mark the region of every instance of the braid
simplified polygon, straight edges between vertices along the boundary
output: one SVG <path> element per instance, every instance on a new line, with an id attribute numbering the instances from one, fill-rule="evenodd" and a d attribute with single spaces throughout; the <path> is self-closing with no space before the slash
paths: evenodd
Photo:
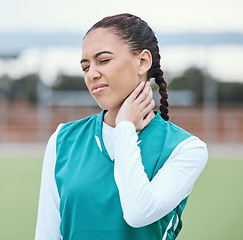
<path id="1" fill-rule="evenodd" d="M 156 43 L 156 51 L 156 56 L 153 56 L 153 61 L 152 66 L 148 73 L 149 78 L 153 77 L 154 79 L 155 77 L 155 83 L 159 86 L 159 90 L 158 90 L 161 96 L 160 101 L 160 107 L 159 105 L 160 113 L 161 117 L 166 121 L 170 120 L 169 119 L 168 110 L 169 103 L 168 102 L 168 98 L 167 83 L 164 78 L 163 76 L 163 72 L 160 67 L 160 57 L 158 45 Z"/>
<path id="2" fill-rule="evenodd" d="M 152 56 L 152 65 L 148 73 L 147 79 L 154 78 L 156 83 L 159 87 L 159 92 L 161 96 L 160 103 L 160 107 L 161 117 L 167 122 L 169 118 L 168 113 L 168 101 L 167 84 L 163 77 L 163 72 L 160 67 L 160 57 L 158 43 L 157 39 L 153 31 L 145 21 L 138 17 L 130 14 L 119 14 L 109 17 L 107 17 L 96 23 L 92 28 L 88 30 L 87 34 L 94 29 L 101 28 L 106 28 L 110 29 L 114 33 L 122 39 L 130 46 L 133 53 L 135 54 L 144 50 L 145 49 L 149 50 Z"/>
<path id="3" fill-rule="evenodd" d="M 167 98 L 168 100 L 167 84 L 163 77 L 163 71 L 161 69 L 157 68 L 156 70 L 157 73 L 154 75 L 156 84 L 159 86 L 159 92 L 161 96 L 160 101 L 160 106 L 159 108 L 161 113 L 161 117 L 166 121 L 168 121 L 169 120 L 168 109 L 169 104 L 168 103 Z"/>

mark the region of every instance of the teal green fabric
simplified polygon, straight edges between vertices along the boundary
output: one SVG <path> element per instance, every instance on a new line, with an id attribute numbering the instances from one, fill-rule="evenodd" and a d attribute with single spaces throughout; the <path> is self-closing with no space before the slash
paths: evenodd
<path id="1" fill-rule="evenodd" d="M 96 239 L 103 240 L 157 240 L 162 239 L 167 229 L 168 230 L 166 239 L 175 239 L 181 228 L 181 214 L 185 206 L 187 199 L 183 200 L 174 210 L 158 221 L 145 227 L 135 228 L 128 225 L 124 220 L 118 191 L 114 178 L 114 163 L 110 158 L 104 146 L 102 139 L 102 127 L 104 111 L 99 114 L 94 115 L 84 119 L 64 124 L 58 134 L 57 141 L 55 176 L 58 191 L 60 198 L 60 210 L 61 224 L 60 229 L 64 240 L 92 240 Z M 162 119 L 157 111 L 156 115 L 150 123 L 144 130 L 140 132 L 138 141 L 142 140 L 140 144 L 142 160 L 147 176 L 151 180 L 163 165 L 177 145 L 192 135 L 173 124 Z M 102 151 L 100 149 L 96 141 L 95 136 L 99 138 Z M 177 227 L 176 218 L 180 221 Z M 171 221 L 171 227 L 167 227 Z"/>

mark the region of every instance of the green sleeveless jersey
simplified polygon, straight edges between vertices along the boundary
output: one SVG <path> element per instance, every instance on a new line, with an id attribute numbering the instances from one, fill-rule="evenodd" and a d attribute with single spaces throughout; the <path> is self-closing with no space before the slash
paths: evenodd
<path id="1" fill-rule="evenodd" d="M 102 139 L 102 129 L 104 110 L 100 114 L 94 115 L 84 119 L 64 124 L 57 135 L 55 178 L 60 199 L 60 211 L 61 223 L 60 228 L 62 236 L 64 240 L 156 240 L 168 240 L 175 239 L 181 228 L 181 215 L 186 203 L 187 198 L 182 201 L 175 209 L 159 220 L 149 225 L 138 228 L 134 228 L 128 225 L 123 218 L 123 214 L 119 197 L 118 189 L 114 177 L 114 163 L 110 158 L 104 146 Z M 147 176 L 151 180 L 169 157 L 178 144 L 191 136 L 188 132 L 169 122 L 162 119 L 157 111 L 156 115 L 147 127 L 139 133 L 138 141 L 142 140 L 139 146 L 141 150 L 142 163 L 144 165 Z M 99 140 L 99 147 L 97 143 L 97 137 Z"/>

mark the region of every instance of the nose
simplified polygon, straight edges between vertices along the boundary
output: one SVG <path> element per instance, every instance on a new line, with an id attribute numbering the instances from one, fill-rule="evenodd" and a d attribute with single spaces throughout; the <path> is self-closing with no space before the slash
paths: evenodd
<path id="1" fill-rule="evenodd" d="M 94 67 L 96 66 L 92 66 L 90 65 L 88 73 L 88 78 L 91 82 L 92 81 L 100 79 L 101 75 L 99 71 Z"/>

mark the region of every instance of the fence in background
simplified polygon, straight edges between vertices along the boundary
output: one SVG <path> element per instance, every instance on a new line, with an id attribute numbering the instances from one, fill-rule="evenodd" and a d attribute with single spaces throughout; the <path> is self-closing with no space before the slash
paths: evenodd
<path id="1" fill-rule="evenodd" d="M 17 104 L 13 105 L 0 105 L 0 142 L 4 143 L 13 142 L 46 142 L 50 136 L 55 130 L 59 123 L 63 123 L 80 119 L 95 113 L 99 113 L 100 109 L 96 107 L 47 107 L 43 106 L 38 108 L 29 106 L 25 104 Z M 170 111 L 170 121 L 178 125 L 207 142 L 215 142 L 226 143 L 231 142 L 243 143 L 243 112 L 242 108 L 225 108 L 217 109 L 217 113 L 214 112 L 214 118 L 211 117 L 212 112 L 206 111 L 202 108 L 184 107 L 173 107 Z"/>

